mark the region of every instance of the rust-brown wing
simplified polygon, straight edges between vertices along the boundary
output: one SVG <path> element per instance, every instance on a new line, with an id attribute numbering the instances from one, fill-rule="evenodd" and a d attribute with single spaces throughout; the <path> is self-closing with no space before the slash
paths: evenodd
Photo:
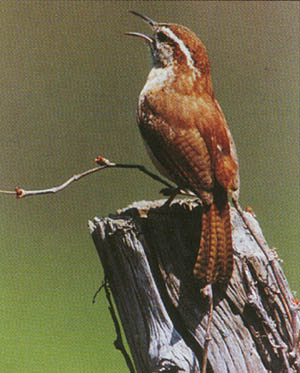
<path id="1" fill-rule="evenodd" d="M 210 105 L 210 110 L 207 110 L 203 118 L 196 122 L 197 127 L 202 135 L 206 140 L 207 147 L 212 160 L 212 165 L 214 170 L 214 174 L 217 181 L 227 192 L 231 193 L 239 189 L 239 179 L 238 162 L 236 150 L 234 143 L 221 108 L 216 100 L 207 98 L 207 101 Z"/>
<path id="2" fill-rule="evenodd" d="M 193 191 L 209 205 L 212 200 L 212 192 L 216 181 L 228 192 L 238 189 L 238 166 L 232 139 L 223 114 L 216 101 L 209 96 L 194 102 L 192 97 L 188 102 L 186 98 L 177 97 L 176 102 L 170 102 L 170 98 L 163 103 L 161 95 L 159 105 L 155 105 L 156 101 L 154 97 L 144 98 L 138 118 L 139 127 L 155 165 L 162 167 L 157 167 L 161 172 L 175 182 L 178 186 L 187 188 Z"/>
<path id="3" fill-rule="evenodd" d="M 202 199 L 209 204 L 212 202 L 212 192 L 214 184 L 214 180 L 211 159 L 205 142 L 201 134 L 197 128 L 179 128 L 168 123 L 161 115 L 156 115 L 148 105 L 146 111 L 143 107 L 143 116 L 138 118 L 138 122 L 141 133 L 154 164 L 155 164 L 159 171 L 166 176 L 180 187 L 189 189 L 196 193 Z"/>

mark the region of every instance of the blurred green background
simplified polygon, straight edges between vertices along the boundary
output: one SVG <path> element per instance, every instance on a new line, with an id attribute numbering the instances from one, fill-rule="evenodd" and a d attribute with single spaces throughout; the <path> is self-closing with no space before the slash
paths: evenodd
<path id="1" fill-rule="evenodd" d="M 92 160 L 98 153 L 114 161 L 140 163 L 153 169 L 145 151 L 135 121 L 136 101 L 150 68 L 149 54 L 143 42 L 123 35 L 125 31 L 151 32 L 140 19 L 128 14 L 129 8 L 144 13 L 156 20 L 184 24 L 197 33 L 207 47 L 211 61 L 215 92 L 230 126 L 238 149 L 241 173 L 241 205 L 252 205 L 270 245 L 277 248 L 292 289 L 300 291 L 299 211 L 299 154 L 298 150 L 299 100 L 299 5 L 295 2 L 105 1 L 1 1 L 0 6 L 0 84 L 1 160 L 0 189 L 12 189 L 17 186 L 29 189 L 58 185 L 70 176 L 93 166 Z M 1 196 L 1 255 L 0 270 L 1 302 L 0 333 L 1 343 L 0 370 L 8 372 L 127 372 L 125 363 L 112 344 L 115 337 L 104 294 L 100 293 L 94 306 L 91 299 L 103 278 L 103 272 L 87 228 L 87 219 L 106 215 L 136 200 L 161 198 L 158 193 L 162 186 L 134 170 L 106 170 L 81 181 L 60 194 L 17 200 L 9 196 Z"/>

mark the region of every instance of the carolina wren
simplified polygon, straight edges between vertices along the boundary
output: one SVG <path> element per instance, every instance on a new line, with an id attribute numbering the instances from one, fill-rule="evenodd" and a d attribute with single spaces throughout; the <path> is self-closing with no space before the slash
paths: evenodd
<path id="1" fill-rule="evenodd" d="M 148 17 L 132 11 L 132 13 L 142 18 L 153 30 L 153 37 L 133 32 L 125 33 L 144 39 L 150 48 L 153 66 L 148 76 L 146 83 L 139 96 L 137 122 L 151 159 L 158 170 L 181 189 L 192 191 L 203 202 L 202 226 L 199 250 L 193 272 L 194 276 L 202 282 L 203 286 L 217 282 L 222 283 L 229 281 L 233 268 L 233 256 L 232 235 L 228 195 L 232 195 L 237 201 L 239 190 L 239 176 L 237 154 L 232 137 L 221 109 L 214 96 L 212 85 L 209 60 L 205 47 L 196 35 L 186 27 L 176 24 L 155 22 Z"/>

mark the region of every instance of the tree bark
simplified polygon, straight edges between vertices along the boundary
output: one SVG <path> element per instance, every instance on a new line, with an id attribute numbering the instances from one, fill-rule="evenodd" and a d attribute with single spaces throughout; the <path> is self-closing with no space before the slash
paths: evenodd
<path id="1" fill-rule="evenodd" d="M 169 207 L 162 206 L 164 201 L 138 202 L 114 215 L 100 219 L 96 218 L 90 224 L 90 230 L 112 292 L 131 352 L 137 372 L 200 372 L 204 347 L 209 305 L 192 273 L 193 268 L 199 245 L 201 229 L 201 206 L 193 200 L 177 200 Z M 213 286 L 214 309 L 211 330 L 211 339 L 208 352 L 208 372 L 236 373 L 247 372 L 295 372 L 299 366 L 298 350 L 299 318 L 295 301 L 274 251 L 268 248 L 267 257 L 250 233 L 237 211 L 232 208 L 231 213 L 234 248 L 234 272 L 228 286 Z M 251 214 L 245 213 L 258 238 L 266 244 L 258 224 Z"/>

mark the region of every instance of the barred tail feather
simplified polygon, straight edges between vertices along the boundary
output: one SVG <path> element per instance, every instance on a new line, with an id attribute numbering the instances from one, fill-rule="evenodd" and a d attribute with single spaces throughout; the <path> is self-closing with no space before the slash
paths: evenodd
<path id="1" fill-rule="evenodd" d="M 223 198 L 222 201 L 217 201 L 211 204 L 207 211 L 204 212 L 202 216 L 202 229 L 199 249 L 193 273 L 196 278 L 202 281 L 205 285 L 220 282 L 227 282 L 231 278 L 233 267 L 233 256 L 232 237 L 230 217 L 230 206 L 228 201 Z"/>

